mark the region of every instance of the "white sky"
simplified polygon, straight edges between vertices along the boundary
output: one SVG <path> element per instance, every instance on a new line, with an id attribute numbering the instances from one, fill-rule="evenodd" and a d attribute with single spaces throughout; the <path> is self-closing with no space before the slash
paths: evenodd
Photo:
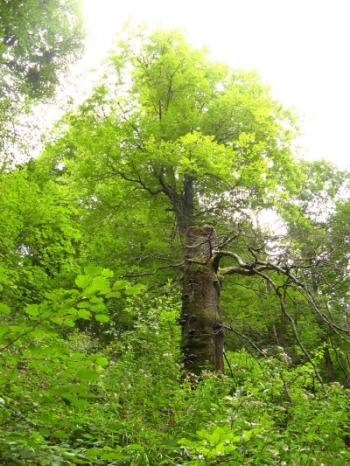
<path id="1" fill-rule="evenodd" d="M 304 118 L 302 126 L 304 136 L 301 142 L 302 150 L 306 157 L 313 159 L 325 157 L 342 167 L 350 164 L 350 147 L 348 138 L 350 119 L 350 62 L 349 58 L 350 40 L 350 0 L 153 0 L 84 0 L 85 12 L 91 32 L 84 63 L 96 66 L 108 49 L 114 34 L 131 15 L 138 20 L 145 20 L 151 24 L 159 24 L 165 27 L 176 26 L 184 27 L 188 32 L 190 41 L 195 45 L 209 45 L 213 59 L 224 61 L 233 67 L 247 69 L 256 68 L 264 82 L 270 85 L 272 94 L 288 107 L 294 106 Z"/>

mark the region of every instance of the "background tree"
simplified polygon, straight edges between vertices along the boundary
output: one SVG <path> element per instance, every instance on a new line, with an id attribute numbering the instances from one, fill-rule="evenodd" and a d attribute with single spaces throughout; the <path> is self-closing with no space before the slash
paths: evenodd
<path id="1" fill-rule="evenodd" d="M 12 284 L 2 295 L 2 301 L 15 309 L 21 309 L 25 303 L 39 303 L 44 297 L 46 292 L 55 288 L 67 286 L 72 283 L 79 269 L 77 262 L 77 249 L 81 235 L 76 223 L 78 211 L 66 200 L 56 183 L 42 180 L 35 171 L 35 162 L 31 162 L 9 172 L 0 173 L 0 216 L 2 227 L 2 234 L 0 240 L 0 261 Z"/>
<path id="2" fill-rule="evenodd" d="M 82 17 L 80 0 L 1 0 L 0 5 L 0 79 L 1 149 L 4 151 L 8 142 L 16 139 L 16 132 L 14 126 L 20 114 L 24 112 L 29 104 L 53 96 L 61 75 L 76 58 L 80 56 L 83 49 L 84 30 Z"/>

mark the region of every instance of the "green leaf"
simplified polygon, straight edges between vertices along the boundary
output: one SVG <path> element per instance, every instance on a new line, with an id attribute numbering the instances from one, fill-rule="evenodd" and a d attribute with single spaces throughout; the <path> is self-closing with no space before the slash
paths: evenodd
<path id="1" fill-rule="evenodd" d="M 34 317 L 39 315 L 39 305 L 35 304 L 34 304 L 27 306 L 24 310 L 27 314 Z"/>
<path id="2" fill-rule="evenodd" d="M 120 290 L 126 288 L 128 285 L 129 287 L 129 282 L 125 280 L 118 280 L 120 281 L 116 281 L 113 286 L 113 290 Z"/>
<path id="3" fill-rule="evenodd" d="M 21 326 L 15 325 L 10 325 L 9 328 L 12 332 L 16 333 L 20 333 L 27 330 L 26 329 L 26 328 Z"/>
<path id="4" fill-rule="evenodd" d="M 105 310 L 106 308 L 105 304 L 103 303 L 97 303 L 99 304 L 95 304 L 91 305 L 91 310 L 97 312 L 101 312 Z"/>
<path id="5" fill-rule="evenodd" d="M 130 295 L 137 295 L 141 293 L 141 292 L 145 287 L 145 285 L 141 284 L 136 284 L 136 285 L 129 287 L 125 289 L 125 294 Z"/>
<path id="6" fill-rule="evenodd" d="M 10 308 L 6 305 L 2 303 L 0 303 L 0 312 L 4 314 L 10 314 Z"/>
<path id="7" fill-rule="evenodd" d="M 110 288 L 106 277 L 98 276 L 99 277 L 95 277 L 92 282 L 92 286 L 95 288 L 98 288 L 99 292 L 103 294 L 108 293 L 110 292 Z"/>
<path id="8" fill-rule="evenodd" d="M 46 335 L 44 330 L 38 328 L 34 330 L 30 334 L 36 338 L 42 338 Z"/>
<path id="9" fill-rule="evenodd" d="M 78 314 L 79 318 L 88 319 L 91 317 L 91 312 L 84 309 L 82 309 L 78 311 Z"/>
<path id="10" fill-rule="evenodd" d="M 106 452 L 108 453 L 104 453 L 101 455 L 101 459 L 111 461 L 121 459 L 125 459 L 125 455 L 124 453 L 110 452 Z M 114 462 L 112 463 L 107 463 L 110 464 L 118 464 Z"/>
<path id="11" fill-rule="evenodd" d="M 84 271 L 86 275 L 97 275 L 101 274 L 102 271 L 103 273 L 103 268 L 98 266 L 86 266 L 88 267 L 84 267 Z"/>
<path id="12" fill-rule="evenodd" d="M 73 320 L 69 320 L 67 319 L 63 321 L 63 324 L 68 327 L 74 327 L 75 325 L 75 321 Z"/>
<path id="13" fill-rule="evenodd" d="M 91 302 L 89 303 L 101 303 L 103 302 L 103 298 L 94 296 L 92 297 L 91 297 L 89 301 Z"/>
<path id="14" fill-rule="evenodd" d="M 53 466 L 71 466 L 72 463 L 64 460 L 53 460 L 52 465 Z"/>
<path id="15" fill-rule="evenodd" d="M 250 431 L 244 430 L 243 431 L 243 436 L 247 441 L 250 440 L 254 432 L 252 431 L 254 430 L 248 430 Z"/>
<path id="16" fill-rule="evenodd" d="M 109 293 L 105 295 L 106 299 L 115 298 L 120 298 L 121 294 L 120 292 L 116 291 L 115 292 Z"/>
<path id="17" fill-rule="evenodd" d="M 101 273 L 101 275 L 107 278 L 112 278 L 114 276 L 114 272 L 109 269 L 104 269 Z"/>
<path id="18" fill-rule="evenodd" d="M 41 327 L 43 331 L 44 331 L 46 335 L 56 336 L 58 335 L 58 331 L 49 325 L 47 324 L 42 324 Z"/>
<path id="19" fill-rule="evenodd" d="M 103 357 L 100 357 L 96 359 L 96 363 L 101 366 L 105 366 L 109 364 L 109 362 L 107 358 Z"/>
<path id="20" fill-rule="evenodd" d="M 95 287 L 92 285 L 91 285 L 84 289 L 84 295 L 87 297 L 91 297 L 97 295 L 99 292 L 100 291 L 99 288 Z"/>
<path id="21" fill-rule="evenodd" d="M 88 449 L 86 452 L 86 456 L 89 458 L 95 458 L 99 456 L 102 452 L 102 450 L 98 448 L 93 447 L 93 448 Z M 83 436 L 87 438 L 94 438 L 89 434 L 84 434 Z"/>
<path id="22" fill-rule="evenodd" d="M 80 301 L 77 305 L 78 308 L 88 308 L 92 305 L 91 304 L 89 301 L 85 300 L 84 301 Z"/>
<path id="23" fill-rule="evenodd" d="M 95 315 L 95 320 L 100 322 L 104 322 L 103 323 L 109 322 L 110 318 L 110 317 L 104 314 L 99 314 Z"/>
<path id="24" fill-rule="evenodd" d="M 54 301 L 59 299 L 59 295 L 58 295 L 54 293 L 45 293 L 45 296 L 47 299 L 54 300 Z"/>
<path id="25" fill-rule="evenodd" d="M 23 458 L 28 459 L 32 459 L 36 457 L 36 454 L 34 450 L 21 450 L 17 453 Z"/>
<path id="26" fill-rule="evenodd" d="M 83 360 L 85 358 L 85 354 L 83 353 L 77 352 L 75 352 L 71 354 L 70 357 L 73 360 Z"/>
<path id="27" fill-rule="evenodd" d="M 91 277 L 84 275 L 78 275 L 78 276 L 75 280 L 76 285 L 80 288 L 81 288 L 85 289 L 91 282 Z"/>
<path id="28" fill-rule="evenodd" d="M 96 372 L 92 370 L 88 369 L 84 368 L 86 369 L 81 369 L 77 372 L 76 377 L 82 380 L 91 381 L 96 380 L 99 378 L 99 374 Z"/>
<path id="29" fill-rule="evenodd" d="M 70 458 L 75 458 L 76 456 L 76 454 L 71 452 L 65 451 L 61 454 L 64 456 Z"/>
<path id="30" fill-rule="evenodd" d="M 136 451 L 143 451 L 144 449 L 142 445 L 136 444 L 131 444 L 127 446 L 128 451 L 129 450 Z"/>
<path id="31" fill-rule="evenodd" d="M 0 336 L 3 335 L 8 332 L 9 328 L 10 327 L 6 327 L 2 326 L 1 328 L 0 326 Z"/>

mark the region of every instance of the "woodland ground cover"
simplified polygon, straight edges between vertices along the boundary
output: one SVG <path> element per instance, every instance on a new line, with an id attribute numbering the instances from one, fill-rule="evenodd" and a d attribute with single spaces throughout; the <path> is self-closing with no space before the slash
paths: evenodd
<path id="1" fill-rule="evenodd" d="M 312 366 L 308 362 L 292 368 L 282 348 L 275 352 L 267 350 L 264 358 L 256 358 L 245 350 L 228 352 L 229 376 L 204 372 L 199 380 L 184 378 L 179 351 L 180 335 L 177 319 L 179 311 L 173 298 L 156 298 L 138 294 L 140 290 L 118 280 L 116 286 L 126 297 L 123 311 L 135 322 L 133 329 L 106 345 L 72 328 L 72 309 L 60 302 L 58 311 L 49 313 L 46 309 L 54 305 L 56 297 L 50 296 L 50 305 L 26 308 L 27 327 L 11 325 L 1 339 L 9 342 L 2 352 L 1 411 L 2 436 L 0 447 L 2 464 L 83 465 L 131 464 L 135 465 L 154 464 L 342 464 L 348 461 L 348 390 L 336 382 L 327 384 L 326 391 L 319 385 Z M 71 307 L 72 299 L 81 303 L 81 294 L 69 291 L 64 299 Z M 88 313 L 95 304 L 79 308 Z M 102 322 L 107 319 L 107 314 L 96 314 Z M 61 325 L 70 331 L 62 338 Z M 96 289 L 90 288 L 91 302 Z M 102 276 L 87 276 L 92 281 Z M 111 273 L 101 270 L 103 278 Z"/>

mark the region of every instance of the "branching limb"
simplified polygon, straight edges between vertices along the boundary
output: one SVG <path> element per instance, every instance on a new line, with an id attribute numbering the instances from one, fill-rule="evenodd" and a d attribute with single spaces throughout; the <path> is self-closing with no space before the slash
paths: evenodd
<path id="1" fill-rule="evenodd" d="M 223 328 L 232 332 L 239 336 L 242 339 L 248 341 L 248 342 L 261 356 L 266 357 L 266 354 L 258 348 L 258 347 L 250 338 L 233 327 L 232 328 L 232 324 L 228 325 L 230 326 L 223 325 Z"/>
<path id="2" fill-rule="evenodd" d="M 223 350 L 223 354 L 226 362 L 228 366 L 232 377 L 234 377 L 234 373 L 232 367 L 228 358 L 226 354 L 226 352 L 224 348 Z"/>
<path id="3" fill-rule="evenodd" d="M 317 378 L 321 385 L 324 392 L 327 393 L 324 383 L 316 365 L 301 340 L 295 324 L 295 322 L 291 315 L 288 312 L 286 308 L 284 296 L 281 291 L 281 287 L 276 285 L 274 281 L 267 275 L 260 272 L 257 272 L 263 279 L 267 281 L 274 290 L 279 298 L 281 307 L 283 314 L 287 317 L 291 324 L 292 329 L 299 346 L 303 352 L 307 359 L 309 361 L 313 368 Z"/>

